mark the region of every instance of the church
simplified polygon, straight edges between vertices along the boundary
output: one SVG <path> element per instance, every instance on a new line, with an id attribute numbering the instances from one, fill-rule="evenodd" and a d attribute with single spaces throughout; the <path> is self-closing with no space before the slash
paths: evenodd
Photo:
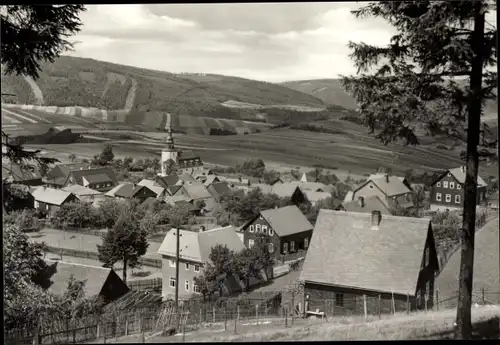
<path id="1" fill-rule="evenodd" d="M 161 171 L 160 176 L 166 176 L 171 174 L 172 168 L 176 168 L 178 174 L 193 174 L 194 172 L 203 170 L 203 163 L 200 156 L 191 151 L 182 151 L 175 148 L 171 127 L 168 127 L 167 133 L 166 146 L 162 151 L 161 158 Z"/>

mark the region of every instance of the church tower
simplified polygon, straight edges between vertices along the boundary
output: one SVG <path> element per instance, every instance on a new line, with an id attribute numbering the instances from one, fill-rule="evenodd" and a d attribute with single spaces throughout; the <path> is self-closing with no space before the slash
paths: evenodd
<path id="1" fill-rule="evenodd" d="M 170 160 L 175 164 L 178 164 L 179 152 L 175 147 L 172 132 L 170 125 L 167 130 L 168 135 L 166 141 L 167 146 L 162 150 L 161 159 L 161 176 L 167 176 L 168 165 Z"/>

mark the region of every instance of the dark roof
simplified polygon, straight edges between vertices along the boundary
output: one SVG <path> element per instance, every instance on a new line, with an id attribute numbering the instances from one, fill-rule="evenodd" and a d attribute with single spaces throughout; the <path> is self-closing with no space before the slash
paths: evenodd
<path id="1" fill-rule="evenodd" d="M 172 185 L 174 186 L 169 186 L 167 189 L 167 190 L 170 195 L 175 195 L 175 193 L 176 193 L 183 187 L 180 185 Z"/>
<path id="2" fill-rule="evenodd" d="M 104 167 L 100 168 L 87 169 L 79 170 L 75 170 L 71 171 L 70 175 L 75 179 L 75 183 L 82 185 L 83 183 L 83 178 L 92 183 L 110 182 L 114 185 L 118 184 L 116 176 L 113 170 L 109 167 Z M 91 182 L 92 178 L 96 180 L 96 182 Z"/>
<path id="3" fill-rule="evenodd" d="M 133 185 L 135 184 L 129 182 L 125 182 L 117 186 L 108 192 L 106 195 L 127 198 L 129 199 L 132 198 L 143 189 L 145 188 L 149 190 L 149 188 L 145 186 L 139 185 Z M 153 193 L 155 192 L 150 191 Z"/>
<path id="4" fill-rule="evenodd" d="M 81 280 L 86 281 L 85 288 L 85 293 L 86 297 L 91 297 L 99 295 L 105 283 L 112 271 L 112 269 L 108 268 L 56 261 L 46 260 L 49 267 L 48 271 L 46 273 L 52 282 L 49 288 L 49 291 L 57 295 L 63 295 L 67 288 L 68 280 L 72 274 L 76 280 Z"/>
<path id="5" fill-rule="evenodd" d="M 185 184 L 183 186 L 188 195 L 194 200 L 212 198 L 212 196 L 203 184 Z"/>
<path id="6" fill-rule="evenodd" d="M 74 170 L 89 169 L 90 165 L 87 163 L 70 163 L 66 164 L 58 164 L 52 169 L 47 174 L 55 178 L 62 177 L 65 179 L 69 176 L 70 172 Z"/>
<path id="7" fill-rule="evenodd" d="M 211 192 L 214 197 L 224 195 L 231 193 L 231 190 L 227 184 L 222 182 L 217 182 L 219 183 L 212 183 L 209 187 L 209 192 Z"/>
<path id="8" fill-rule="evenodd" d="M 201 160 L 199 155 L 193 152 L 194 151 L 181 151 L 179 154 L 179 161 L 186 160 L 195 159 L 199 159 Z"/>
<path id="9" fill-rule="evenodd" d="M 3 163 L 2 166 L 2 178 L 4 179 L 8 177 L 8 176 L 12 176 L 13 182 L 19 182 L 26 181 L 37 180 L 41 179 L 41 175 L 35 165 L 33 167 L 33 172 L 29 169 L 21 167 L 19 164 L 13 163 Z"/>
<path id="10" fill-rule="evenodd" d="M 372 211 L 379 211 L 383 214 L 390 215 L 391 213 L 388 207 L 384 203 L 378 196 L 372 196 L 374 197 L 363 198 L 363 206 L 361 206 L 360 201 L 356 200 L 351 201 L 342 203 L 342 207 L 349 212 L 372 213 Z"/>
<path id="11" fill-rule="evenodd" d="M 430 219 L 419 218 L 399 217 L 388 215 L 382 215 L 378 230 L 372 229 L 372 214 L 327 210 L 322 209 L 319 213 L 301 273 L 300 280 L 314 283 L 366 290 L 371 291 L 415 295 L 427 237 L 431 228 Z"/>
<path id="12" fill-rule="evenodd" d="M 313 226 L 307 219 L 297 206 L 293 205 L 290 206 L 262 211 L 260 214 L 268 223 L 275 232 L 280 236 L 287 236 L 305 231 L 312 230 Z"/>

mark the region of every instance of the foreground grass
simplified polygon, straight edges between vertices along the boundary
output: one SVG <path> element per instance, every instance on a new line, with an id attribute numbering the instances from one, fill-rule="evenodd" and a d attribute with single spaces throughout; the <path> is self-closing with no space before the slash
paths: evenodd
<path id="1" fill-rule="evenodd" d="M 454 326 L 456 310 L 446 310 L 437 312 L 419 313 L 408 315 L 397 315 L 392 318 L 365 323 L 337 324 L 326 323 L 322 324 L 267 331 L 257 330 L 253 333 L 230 335 L 214 335 L 205 341 L 231 342 L 238 341 L 275 341 L 298 340 L 312 341 L 331 340 L 400 340 L 423 339 L 438 339 L 449 338 Z M 474 324 L 480 323 L 500 317 L 500 306 L 477 308 L 472 309 L 472 319 Z"/>

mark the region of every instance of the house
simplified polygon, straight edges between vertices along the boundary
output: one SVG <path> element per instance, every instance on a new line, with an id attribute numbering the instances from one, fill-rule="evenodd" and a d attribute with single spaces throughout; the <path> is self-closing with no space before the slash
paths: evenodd
<path id="1" fill-rule="evenodd" d="M 297 206 L 293 205 L 280 208 L 271 209 L 263 211 L 245 223 L 240 229 L 243 234 L 245 245 L 250 248 L 254 245 L 256 234 L 262 233 L 271 236 L 271 241 L 270 250 L 277 258 L 283 255 L 304 251 L 308 249 L 313 229 L 313 226 L 302 213 Z"/>
<path id="2" fill-rule="evenodd" d="M 219 244 L 225 245 L 230 249 L 234 251 L 239 251 L 246 248 L 239 238 L 233 226 L 229 226 L 210 230 L 197 232 L 184 230 L 180 230 L 180 251 L 179 284 L 179 298 L 186 299 L 195 294 L 199 294 L 198 286 L 194 283 L 194 278 L 202 274 L 204 265 L 208 262 L 211 248 Z M 175 294 L 176 274 L 176 243 L 177 229 L 173 228 L 166 235 L 158 251 L 162 258 L 162 273 L 163 279 L 162 296 L 166 298 Z"/>
<path id="3" fill-rule="evenodd" d="M 86 163 L 71 163 L 67 164 L 57 164 L 50 170 L 48 172 L 43 180 L 46 185 L 53 188 L 62 188 L 65 184 L 69 176 L 71 171 L 78 170 L 86 170 L 90 168 L 90 164 Z"/>
<path id="4" fill-rule="evenodd" d="M 361 196 L 356 201 L 344 202 L 342 204 L 342 210 L 349 212 L 370 213 L 370 214 L 374 211 L 380 211 L 384 215 L 390 215 L 392 214 L 390 210 L 382 201 L 378 196 L 376 196 L 365 198 Z"/>
<path id="5" fill-rule="evenodd" d="M 298 205 L 304 202 L 307 199 L 302 191 L 296 184 L 292 183 L 284 183 L 282 184 L 276 184 L 272 186 L 264 184 L 256 184 L 251 187 L 253 188 L 257 188 L 261 189 L 262 193 L 267 194 L 275 194 L 281 198 L 290 198 L 295 205 Z"/>
<path id="6" fill-rule="evenodd" d="M 475 240 L 474 263 L 473 271 L 474 277 L 473 281 L 472 294 L 473 303 L 482 303 L 483 297 L 486 302 L 494 304 L 500 304 L 500 296 L 498 289 L 500 282 L 499 259 L 499 225 L 497 221 L 491 221 L 483 227 L 475 232 Z M 458 284 L 458 278 L 460 270 L 461 252 L 458 250 L 454 252 L 440 272 L 436 280 L 436 288 L 439 292 L 440 307 L 453 308 L 457 308 Z"/>
<path id="7" fill-rule="evenodd" d="M 76 170 L 71 170 L 63 186 L 66 186 L 76 184 L 96 190 L 101 192 L 105 192 L 109 191 L 119 184 L 115 174 L 112 168 L 108 167 L 97 168 Z"/>
<path id="8" fill-rule="evenodd" d="M 441 174 L 431 185 L 431 194 L 430 210 L 433 211 L 456 210 L 461 210 L 463 207 L 463 199 L 464 193 L 463 189 L 465 181 L 465 167 L 463 166 L 458 168 L 450 169 Z M 479 175 L 477 181 L 477 203 L 478 205 L 486 201 L 487 189 L 487 184 Z"/>
<path id="9" fill-rule="evenodd" d="M 299 181 L 303 183 L 305 182 L 309 182 L 308 179 L 307 174 L 304 172 L 301 177 Z"/>
<path id="10" fill-rule="evenodd" d="M 251 184 L 250 180 L 239 177 L 240 178 L 230 178 L 219 176 L 219 180 L 222 182 L 226 182 L 230 188 L 242 188 L 249 187 Z"/>
<path id="11" fill-rule="evenodd" d="M 398 179 L 411 190 L 412 190 L 411 184 L 406 177 L 405 177 L 390 175 L 390 178 L 396 178 Z M 384 177 L 388 175 L 387 173 L 377 173 L 373 174 L 370 174 L 367 179 L 368 180 L 376 180 L 382 178 L 386 178 Z"/>
<path id="12" fill-rule="evenodd" d="M 219 182 L 217 183 L 213 183 L 207 187 L 208 192 L 212 195 L 213 198 L 217 199 L 224 195 L 227 195 L 232 193 L 232 191 L 226 183 L 223 183 Z"/>
<path id="13" fill-rule="evenodd" d="M 71 185 L 62 188 L 61 190 L 74 194 L 80 201 L 93 203 L 95 207 L 100 202 L 104 200 L 105 198 L 104 194 L 98 191 L 85 187 L 78 185 Z"/>
<path id="14" fill-rule="evenodd" d="M 36 167 L 36 165 L 33 166 L 34 171 L 20 166 L 19 164 L 10 162 L 2 163 L 2 178 L 7 180 L 11 183 L 20 184 L 28 186 L 40 186 L 44 184 L 41 175 L 39 171 Z"/>
<path id="15" fill-rule="evenodd" d="M 72 275 L 77 281 L 85 281 L 84 289 L 85 297 L 100 297 L 102 301 L 106 304 L 116 300 L 130 291 L 128 287 L 112 268 L 107 268 L 74 263 L 70 263 L 52 260 L 46 260 L 48 267 L 45 273 L 45 277 L 49 280 L 47 288 L 49 292 L 59 296 L 63 296 L 67 289 L 69 280 Z"/>
<path id="16" fill-rule="evenodd" d="M 138 184 L 138 185 L 143 186 L 145 186 L 155 193 L 157 199 L 163 199 L 168 192 L 167 191 L 164 187 L 162 187 L 154 181 L 153 180 L 143 179 Z"/>
<path id="17" fill-rule="evenodd" d="M 357 198 L 361 196 L 365 198 L 365 199 L 374 196 L 378 196 L 387 207 L 392 208 L 399 206 L 400 207 L 409 208 L 413 206 L 412 190 L 407 187 L 400 179 L 386 174 L 386 176 L 372 180 L 368 180 L 364 182 L 353 191 L 352 195 L 352 199 L 347 201 L 357 200 Z"/>
<path id="18" fill-rule="evenodd" d="M 120 184 L 105 194 L 108 197 L 127 199 L 134 199 L 138 200 L 142 202 L 151 197 L 156 198 L 156 193 L 152 191 L 152 190 L 145 186 L 139 185 L 135 185 L 129 182 L 125 182 Z"/>
<path id="19" fill-rule="evenodd" d="M 164 188 L 166 188 L 177 185 L 181 185 L 193 183 L 196 183 L 196 181 L 191 175 L 187 174 L 178 174 L 180 175 L 170 174 L 172 175 L 161 176 L 157 176 L 154 181 L 160 186 Z"/>
<path id="20" fill-rule="evenodd" d="M 70 202 L 74 202 L 79 199 L 72 193 L 58 189 L 50 188 L 44 186 L 40 186 L 33 190 L 31 193 L 34 199 L 34 207 L 36 211 L 40 212 L 49 216 L 50 217 L 63 205 Z"/>
<path id="21" fill-rule="evenodd" d="M 367 314 L 378 314 L 379 302 L 382 312 L 399 311 L 406 311 L 409 300 L 413 310 L 417 307 L 423 309 L 427 300 L 427 308 L 432 308 L 434 295 L 434 278 L 439 269 L 437 253 L 430 219 L 402 217 L 383 215 L 378 211 L 374 211 L 370 214 L 328 210 L 319 211 L 309 249 L 302 267 L 300 279 L 304 284 L 304 292 L 312 300 L 330 300 L 334 302 L 336 315 L 358 313 L 362 314 L 365 307 L 363 295 L 367 297 Z"/>
<path id="22" fill-rule="evenodd" d="M 296 181 L 290 183 L 296 185 L 303 191 L 326 192 L 332 188 L 326 186 L 325 184 L 318 182 L 305 182 Z"/>
<path id="23" fill-rule="evenodd" d="M 303 192 L 312 205 L 315 206 L 319 201 L 331 198 L 331 194 L 326 192 L 319 192 L 308 190 L 303 191 Z"/>

